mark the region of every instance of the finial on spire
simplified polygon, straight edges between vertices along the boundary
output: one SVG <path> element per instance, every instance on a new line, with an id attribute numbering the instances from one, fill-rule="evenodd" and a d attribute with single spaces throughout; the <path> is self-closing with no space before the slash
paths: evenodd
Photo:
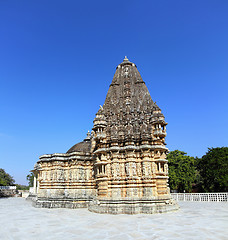
<path id="1" fill-rule="evenodd" d="M 90 131 L 88 129 L 87 136 L 85 139 L 85 141 L 90 140 L 91 136 Z"/>
<path id="2" fill-rule="evenodd" d="M 123 61 L 129 61 L 126 55 Z"/>

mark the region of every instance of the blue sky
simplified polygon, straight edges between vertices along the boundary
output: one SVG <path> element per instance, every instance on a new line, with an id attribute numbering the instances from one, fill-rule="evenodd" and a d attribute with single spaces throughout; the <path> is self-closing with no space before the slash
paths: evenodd
<path id="1" fill-rule="evenodd" d="M 103 103 L 117 65 L 122 62 L 125 55 L 136 65 L 152 96 L 162 110 L 168 123 L 167 132 L 167 145 L 170 150 L 179 149 L 192 156 L 200 157 L 206 153 L 208 147 L 228 146 L 228 99 L 227 95 L 228 85 L 228 0 L 222 0 L 195 0 L 127 1 L 82 1 L 70 0 L 66 1 L 50 0 L 31 1 L 27 0 L 0 0 L 0 168 L 3 168 L 14 177 L 17 183 L 26 184 L 26 176 L 33 167 L 40 155 L 48 153 L 65 152 L 74 144 L 84 139 L 87 131 L 91 130 L 96 112 Z"/>

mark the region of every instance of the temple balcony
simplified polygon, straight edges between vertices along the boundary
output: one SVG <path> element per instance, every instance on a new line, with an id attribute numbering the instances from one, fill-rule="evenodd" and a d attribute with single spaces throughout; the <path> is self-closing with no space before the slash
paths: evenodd
<path id="1" fill-rule="evenodd" d="M 156 136 L 165 137 L 167 135 L 165 130 L 159 129 L 155 129 L 153 133 L 155 137 Z"/>
<path id="2" fill-rule="evenodd" d="M 102 173 L 96 174 L 96 178 L 107 178 L 109 176 L 105 173 L 104 173 L 100 172 Z"/>
<path id="3" fill-rule="evenodd" d="M 102 132 L 98 132 L 96 133 L 94 138 L 96 139 L 94 140 L 100 139 L 98 140 L 106 138 L 106 133 Z"/>
<path id="4" fill-rule="evenodd" d="M 97 166 L 102 165 L 106 165 L 107 163 L 107 161 L 101 161 L 97 162 L 93 165 Z"/>
<path id="5" fill-rule="evenodd" d="M 156 176 L 167 176 L 167 173 L 162 171 L 158 171 L 157 173 L 156 171 Z"/>
<path id="6" fill-rule="evenodd" d="M 106 162 L 104 163 L 105 162 L 100 162 L 95 164 L 96 168 L 96 178 L 106 178 L 107 176 L 106 166 Z"/>
<path id="7" fill-rule="evenodd" d="M 156 162 L 165 162 L 165 163 L 169 161 L 166 159 L 156 159 Z"/>

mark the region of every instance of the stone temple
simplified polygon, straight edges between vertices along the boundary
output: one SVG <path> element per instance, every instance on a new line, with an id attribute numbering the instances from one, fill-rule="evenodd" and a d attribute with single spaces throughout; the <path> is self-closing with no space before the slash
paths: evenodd
<path id="1" fill-rule="evenodd" d="M 171 197 L 168 185 L 168 164 L 166 159 L 166 155 L 168 151 L 165 141 L 166 131 L 166 123 L 160 109 L 152 99 L 146 86 L 139 73 L 135 64 L 130 62 L 126 57 L 122 63 L 118 65 L 103 106 L 100 107 L 93 122 L 94 124 L 92 130 L 82 142 L 76 144 L 65 153 L 59 153 L 42 155 L 32 171 L 35 175 L 34 184 L 34 192 L 36 196 L 34 202 L 37 207 L 43 207 L 54 208 L 58 207 L 73 208 L 87 208 L 91 211 L 98 213 L 121 214 L 133 214 L 144 213 L 148 214 L 165 212 L 177 210 L 178 206 Z"/>

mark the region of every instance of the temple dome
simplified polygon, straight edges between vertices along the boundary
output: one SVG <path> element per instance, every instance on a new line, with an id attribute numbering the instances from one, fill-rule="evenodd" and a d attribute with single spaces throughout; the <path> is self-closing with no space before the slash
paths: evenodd
<path id="1" fill-rule="evenodd" d="M 91 147 L 91 137 L 89 132 L 88 130 L 87 136 L 83 141 L 76 144 L 69 149 L 66 153 L 79 152 L 81 152 L 90 153 Z"/>

